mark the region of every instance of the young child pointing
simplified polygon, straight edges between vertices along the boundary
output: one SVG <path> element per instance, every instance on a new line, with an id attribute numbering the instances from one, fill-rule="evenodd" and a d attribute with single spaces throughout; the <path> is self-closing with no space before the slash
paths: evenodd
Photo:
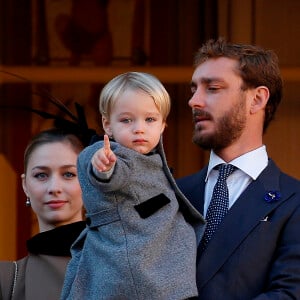
<path id="1" fill-rule="evenodd" d="M 157 78 L 149 74 L 136 72 L 129 72 L 118 76 L 111 80 L 101 92 L 99 105 L 105 132 L 104 141 L 99 141 L 88 147 L 80 154 L 78 161 L 78 174 L 83 193 L 83 199 L 87 214 L 87 226 L 72 247 L 72 259 L 68 267 L 61 299 L 185 299 L 197 296 L 196 278 L 196 250 L 203 233 L 205 221 L 178 189 L 168 167 L 163 149 L 161 136 L 166 125 L 166 119 L 170 109 L 170 98 L 164 87 Z"/>

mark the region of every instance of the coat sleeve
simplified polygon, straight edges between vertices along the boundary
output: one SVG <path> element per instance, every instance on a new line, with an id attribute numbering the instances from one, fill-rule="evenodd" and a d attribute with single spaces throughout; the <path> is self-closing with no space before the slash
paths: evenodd
<path id="1" fill-rule="evenodd" d="M 121 146 L 117 143 L 111 142 L 111 148 L 117 157 L 112 176 L 107 181 L 105 180 L 101 181 L 95 176 L 91 162 L 92 157 L 99 148 L 103 146 L 103 142 L 101 141 L 86 148 L 80 154 L 78 160 L 78 174 L 80 182 L 84 185 L 86 178 L 92 185 L 97 187 L 101 186 L 101 190 L 108 192 L 117 190 L 122 188 L 127 185 L 131 182 L 131 175 L 134 170 L 135 161 L 138 154 L 134 151 Z"/>

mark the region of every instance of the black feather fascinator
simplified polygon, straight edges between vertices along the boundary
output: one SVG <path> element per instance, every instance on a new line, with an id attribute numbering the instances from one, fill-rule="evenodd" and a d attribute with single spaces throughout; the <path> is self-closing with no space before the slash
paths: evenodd
<path id="1" fill-rule="evenodd" d="M 36 114 L 45 119 L 52 119 L 54 127 L 70 133 L 74 134 L 79 137 L 83 144 L 86 146 L 95 142 L 100 138 L 97 134 L 95 129 L 89 128 L 85 114 L 84 107 L 76 102 L 74 103 L 76 112 L 75 114 L 61 101 L 55 97 L 50 93 L 48 89 L 39 86 L 36 90 L 32 91 L 32 94 L 38 96 L 42 99 L 46 99 L 52 104 L 59 110 L 60 114 L 55 114 L 31 107 L 25 106 L 20 106 L 0 105 L 0 109 L 17 109 L 31 112 Z M 22 81 L 32 84 L 31 81 L 21 76 L 4 70 L 0 70 L 0 72 L 19 79 Z"/>

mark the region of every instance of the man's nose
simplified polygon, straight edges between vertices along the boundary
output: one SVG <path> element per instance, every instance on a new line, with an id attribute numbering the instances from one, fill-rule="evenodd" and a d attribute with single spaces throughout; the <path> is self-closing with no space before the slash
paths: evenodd
<path id="1" fill-rule="evenodd" d="M 198 88 L 197 89 L 190 99 L 189 98 L 188 104 L 191 108 L 198 107 L 203 107 L 205 106 L 205 102 L 204 93 L 200 91 L 202 90 Z"/>

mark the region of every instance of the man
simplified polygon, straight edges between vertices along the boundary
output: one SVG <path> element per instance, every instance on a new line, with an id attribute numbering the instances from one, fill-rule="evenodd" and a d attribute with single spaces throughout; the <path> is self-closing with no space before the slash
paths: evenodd
<path id="1" fill-rule="evenodd" d="M 256 46 L 231 44 L 222 39 L 208 41 L 195 55 L 195 68 L 191 83 L 192 96 L 188 103 L 192 110 L 195 127 L 193 141 L 202 148 L 211 150 L 209 164 L 198 173 L 179 179 L 177 183 L 183 192 L 198 210 L 206 216 L 207 223 L 209 206 L 219 171 L 214 168 L 223 163 L 233 165 L 235 170 L 228 177 L 226 181 L 229 190 L 228 211 L 214 232 L 210 238 L 204 239 L 198 250 L 197 273 L 197 284 L 199 292 L 199 299 L 209 300 L 286 299 L 300 299 L 300 182 L 283 173 L 268 156 L 263 141 L 263 135 L 274 115 L 282 96 L 282 86 L 277 57 L 272 51 L 267 51 Z"/>

